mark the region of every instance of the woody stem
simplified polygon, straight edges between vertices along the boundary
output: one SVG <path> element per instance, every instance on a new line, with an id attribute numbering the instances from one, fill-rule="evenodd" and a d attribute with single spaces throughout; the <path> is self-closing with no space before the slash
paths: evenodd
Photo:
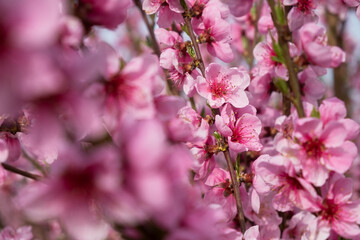
<path id="1" fill-rule="evenodd" d="M 230 158 L 229 150 L 227 148 L 227 150 L 223 152 L 229 169 L 230 174 L 234 189 L 234 195 L 236 202 L 237 210 L 237 214 L 240 225 L 241 232 L 244 233 L 246 229 L 245 228 L 245 220 L 242 208 L 242 205 L 240 197 L 240 189 L 238 180 L 236 176 L 235 170 L 232 162 Z"/>

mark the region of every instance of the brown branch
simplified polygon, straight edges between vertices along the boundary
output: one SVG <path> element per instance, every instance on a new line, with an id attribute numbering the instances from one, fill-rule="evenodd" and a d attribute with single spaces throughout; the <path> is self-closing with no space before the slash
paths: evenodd
<path id="1" fill-rule="evenodd" d="M 259 20 L 261 15 L 261 11 L 263 7 L 263 0 L 260 0 L 256 6 L 256 13 L 255 19 L 254 19 L 252 24 L 254 25 L 255 29 L 254 37 L 252 43 L 251 42 L 250 55 L 249 64 L 250 69 L 252 69 L 254 62 L 254 56 L 253 51 L 257 43 L 259 38 L 258 23 Z"/>
<path id="2" fill-rule="evenodd" d="M 244 233 L 246 229 L 245 226 L 245 220 L 242 208 L 242 205 L 240 197 L 239 183 L 236 175 L 235 172 L 233 164 L 230 158 L 229 150 L 227 148 L 227 150 L 223 152 L 225 157 L 230 174 L 232 183 L 233 183 L 234 195 L 236 202 L 237 209 L 238 213 L 237 212 L 238 219 L 240 224 L 241 232 Z"/>
<path id="3" fill-rule="evenodd" d="M 199 64 L 197 64 L 204 78 L 205 76 L 205 68 L 201 53 L 198 43 L 193 30 L 191 23 L 190 17 L 186 16 L 185 17 L 185 13 L 183 17 L 188 30 L 189 36 L 194 47 L 195 52 L 198 63 Z"/>
<path id="4" fill-rule="evenodd" d="M 38 175 L 27 172 L 10 165 L 5 163 L 1 163 L 2 167 L 8 171 L 9 171 L 22 176 L 35 180 L 40 180 L 42 177 Z"/>
<path id="5" fill-rule="evenodd" d="M 351 116 L 351 110 L 349 94 L 347 63 L 345 62 L 338 67 L 334 69 L 334 82 L 333 87 L 335 96 L 342 100 L 346 104 L 347 112 L 348 116 Z M 344 31 L 345 22 L 340 19 L 338 15 L 332 14 L 327 9 L 325 15 L 328 26 L 327 33 L 329 44 L 333 46 L 337 46 L 343 49 L 344 47 L 344 41 L 343 37 L 344 37 L 343 31 Z"/>
<path id="6" fill-rule="evenodd" d="M 143 20 L 144 21 L 149 32 L 153 50 L 154 50 L 154 52 L 160 59 L 161 51 L 159 45 L 156 39 L 153 26 L 150 23 L 148 18 L 147 15 L 142 8 L 142 5 L 140 0 L 133 0 L 134 3 L 140 12 Z M 171 80 L 170 80 L 168 71 L 165 69 L 163 69 L 164 73 L 166 77 L 166 81 L 167 87 L 169 91 L 172 95 L 179 95 L 179 94 Z"/>
<path id="7" fill-rule="evenodd" d="M 295 68 L 294 64 L 290 55 L 288 44 L 291 38 L 291 33 L 289 30 L 287 22 L 285 25 L 279 23 L 278 19 L 276 17 L 275 3 L 274 0 L 268 0 L 269 5 L 271 9 L 271 16 L 278 33 L 278 42 L 282 50 L 282 52 L 288 72 L 289 76 L 289 84 L 291 89 L 294 96 L 294 100 L 293 103 L 295 107 L 300 118 L 305 117 L 304 109 L 302 104 L 300 87 L 299 82 Z"/>
<path id="8" fill-rule="evenodd" d="M 161 51 L 156 39 L 155 34 L 153 29 L 145 12 L 143 11 L 141 2 L 139 1 L 141 0 L 133 0 L 134 3 L 139 10 L 149 32 L 152 44 L 153 49 L 155 53 L 158 57 L 160 57 Z"/>

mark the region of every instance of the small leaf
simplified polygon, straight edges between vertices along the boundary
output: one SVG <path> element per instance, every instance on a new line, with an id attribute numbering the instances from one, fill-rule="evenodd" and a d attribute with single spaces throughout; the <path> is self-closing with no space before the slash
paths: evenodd
<path id="1" fill-rule="evenodd" d="M 180 0 L 180 3 L 184 10 L 187 10 L 188 9 L 186 4 L 185 0 Z"/>
<path id="2" fill-rule="evenodd" d="M 203 118 L 205 118 L 205 107 L 203 107 L 201 111 L 200 116 Z"/>
<path id="3" fill-rule="evenodd" d="M 273 39 L 273 45 L 272 43 L 274 52 L 275 53 L 277 58 L 276 58 L 277 60 L 276 61 L 281 63 L 285 63 L 285 58 L 284 60 L 282 49 L 280 45 Z"/>
<path id="4" fill-rule="evenodd" d="M 276 17 L 278 21 L 278 22 L 280 25 L 284 25 L 286 24 L 284 12 L 283 8 L 280 4 L 280 0 L 279 3 L 276 7 L 275 5 L 275 11 Z"/>
<path id="5" fill-rule="evenodd" d="M 184 25 L 181 25 L 181 29 L 188 35 L 189 35 L 189 32 L 187 27 L 184 23 Z"/>
<path id="6" fill-rule="evenodd" d="M 271 56 L 271 60 L 275 61 L 276 62 L 283 63 L 281 59 L 280 59 L 276 56 Z"/>
<path id="7" fill-rule="evenodd" d="M 278 78 L 274 83 L 275 85 L 284 95 L 288 95 L 290 92 L 287 81 L 283 80 L 285 79 Z"/>
<path id="8" fill-rule="evenodd" d="M 320 112 L 317 110 L 316 109 L 314 106 L 310 116 L 316 118 L 320 118 Z"/>
<path id="9" fill-rule="evenodd" d="M 196 56 L 195 52 L 193 48 L 190 44 L 187 44 L 186 46 L 188 54 L 192 57 L 190 58 L 194 58 L 192 59 L 196 58 Z"/>
<path id="10" fill-rule="evenodd" d="M 221 135 L 216 131 L 215 130 L 213 134 L 214 136 L 217 140 L 217 141 L 221 141 Z"/>

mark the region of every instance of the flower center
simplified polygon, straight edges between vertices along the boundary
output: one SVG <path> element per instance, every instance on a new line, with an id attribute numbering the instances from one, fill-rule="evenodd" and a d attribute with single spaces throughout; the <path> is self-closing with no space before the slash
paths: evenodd
<path id="1" fill-rule="evenodd" d="M 77 196 L 86 196 L 90 197 L 93 195 L 96 188 L 94 179 L 96 174 L 96 167 L 94 166 L 90 166 L 83 169 L 73 168 L 66 169 L 64 173 L 63 173 L 61 177 L 63 186 L 68 192 Z"/>
<path id="2" fill-rule="evenodd" d="M 313 139 L 311 139 L 307 141 L 302 144 L 303 149 L 305 150 L 308 156 L 308 157 L 318 159 L 321 157 L 325 149 L 325 147 L 323 143 L 317 138 Z"/>
<path id="3" fill-rule="evenodd" d="M 210 91 L 212 94 L 213 98 L 218 98 L 223 96 L 227 94 L 227 85 L 226 83 L 222 81 L 220 82 L 214 81 L 210 86 Z"/>
<path id="4" fill-rule="evenodd" d="M 320 215 L 322 218 L 323 219 L 331 223 L 332 221 L 335 217 L 338 210 L 338 206 L 331 200 L 327 199 L 325 201 L 324 199 L 323 206 L 322 204 Z"/>
<path id="5" fill-rule="evenodd" d="M 298 2 L 297 6 L 299 9 L 301 11 L 306 14 L 310 13 L 313 8 L 314 8 L 312 0 L 298 0 Z"/>

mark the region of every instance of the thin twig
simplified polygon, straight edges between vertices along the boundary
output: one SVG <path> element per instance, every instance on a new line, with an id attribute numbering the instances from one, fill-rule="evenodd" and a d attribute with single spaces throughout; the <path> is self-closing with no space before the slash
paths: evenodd
<path id="1" fill-rule="evenodd" d="M 1 163 L 2 167 L 8 171 L 12 172 L 25 177 L 35 180 L 40 180 L 42 177 L 38 175 L 27 172 L 10 165 L 5 163 Z"/>
<path id="2" fill-rule="evenodd" d="M 143 20 L 145 23 L 147 28 L 150 35 L 152 46 L 153 49 L 155 54 L 160 58 L 161 52 L 159 45 L 156 39 L 153 26 L 150 23 L 148 18 L 147 15 L 142 8 L 142 5 L 140 0 L 133 0 L 134 3 L 140 12 Z M 178 91 L 175 89 L 174 85 L 171 80 L 170 80 L 168 71 L 165 69 L 163 69 L 166 79 L 167 88 L 172 95 L 179 95 Z"/>
<path id="3" fill-rule="evenodd" d="M 33 158 L 23 149 L 22 152 L 23 156 L 36 168 L 45 176 L 47 176 L 47 173 L 43 167 Z"/>
<path id="4" fill-rule="evenodd" d="M 288 44 L 289 39 L 291 39 L 291 34 L 287 24 L 283 25 L 279 23 L 275 13 L 276 12 L 275 8 L 275 4 L 274 0 L 268 0 L 269 5 L 271 9 L 271 16 L 278 33 L 278 41 L 281 48 L 282 52 L 289 75 L 289 84 L 294 96 L 294 100 L 293 102 L 296 109 L 300 118 L 305 117 L 305 114 L 301 98 L 301 94 L 299 82 L 295 69 L 294 64 L 290 55 Z"/>
<path id="5" fill-rule="evenodd" d="M 351 117 L 351 100 L 349 96 L 348 75 L 348 67 L 346 61 L 334 69 L 334 75 L 333 79 L 334 81 L 333 88 L 335 96 L 342 100 L 345 104 L 347 109 L 347 115 Z M 346 20 L 342 21 L 339 16 L 332 13 L 327 9 L 325 15 L 328 25 L 327 29 L 327 33 L 329 45 L 341 47 L 339 48 L 344 49 L 344 32 Z"/>
<path id="6" fill-rule="evenodd" d="M 262 7 L 263 7 L 263 0 L 260 0 L 256 6 L 256 15 L 254 20 L 253 23 L 255 30 L 253 41 L 251 43 L 249 66 L 251 70 L 252 69 L 254 62 L 254 56 L 253 51 L 257 43 L 259 37 L 258 24 L 259 19 L 260 19 Z"/>
<path id="7" fill-rule="evenodd" d="M 240 197 L 239 183 L 235 173 L 234 167 L 232 162 L 230 158 L 229 150 L 227 148 L 227 150 L 223 152 L 228 166 L 231 178 L 231 180 L 233 184 L 234 191 L 234 195 L 236 202 L 237 209 L 238 213 L 237 212 L 238 219 L 240 224 L 241 232 L 244 233 L 246 229 L 245 226 L 245 220 L 242 208 L 242 205 Z"/>
<path id="8" fill-rule="evenodd" d="M 190 18 L 186 16 L 184 16 L 184 20 L 188 30 L 189 36 L 194 47 L 195 52 L 196 56 L 196 57 L 199 62 L 198 66 L 204 78 L 205 76 L 205 68 L 201 53 L 199 46 L 194 33 L 191 23 Z"/>
<path id="9" fill-rule="evenodd" d="M 144 21 L 149 32 L 152 44 L 153 49 L 156 55 L 157 55 L 159 58 L 161 53 L 160 48 L 156 40 L 156 38 L 153 29 L 145 12 L 143 11 L 141 2 L 139 1 L 141 0 L 133 0 L 135 4 L 139 10 L 142 16 L 143 20 Z"/>

